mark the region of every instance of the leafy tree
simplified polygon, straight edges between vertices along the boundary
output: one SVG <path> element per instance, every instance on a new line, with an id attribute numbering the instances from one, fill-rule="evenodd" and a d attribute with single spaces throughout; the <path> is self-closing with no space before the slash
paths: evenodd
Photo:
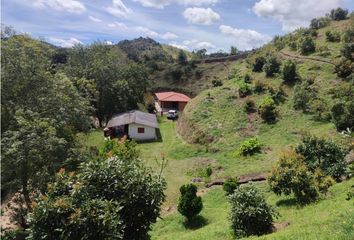
<path id="1" fill-rule="evenodd" d="M 352 61 L 354 61 L 354 44 L 353 42 L 351 43 L 345 43 L 341 49 L 341 54 L 343 57 Z"/>
<path id="2" fill-rule="evenodd" d="M 315 118 L 320 121 L 322 120 L 326 120 L 326 121 L 331 119 L 331 115 L 330 111 L 329 104 L 325 99 L 321 98 L 316 98 L 310 102 L 310 106 L 311 112 L 315 114 Z"/>
<path id="3" fill-rule="evenodd" d="M 267 204 L 264 197 L 254 185 L 249 185 L 237 188 L 236 188 L 232 195 L 229 196 L 229 201 L 231 205 L 231 210 L 230 214 L 231 222 L 231 226 L 235 236 L 239 238 L 245 237 L 251 235 L 260 235 L 271 232 L 272 230 L 274 218 L 278 216 L 278 214 L 273 207 Z"/>
<path id="4" fill-rule="evenodd" d="M 301 54 L 306 55 L 315 52 L 316 48 L 315 42 L 314 42 L 312 38 L 307 36 L 302 39 L 301 40 L 299 44 L 299 49 L 301 53 Z"/>
<path id="5" fill-rule="evenodd" d="M 235 190 L 239 187 L 239 183 L 237 179 L 238 178 L 229 178 L 224 182 L 223 186 L 223 190 L 227 193 L 225 194 L 229 195 L 233 194 Z"/>
<path id="6" fill-rule="evenodd" d="M 262 56 L 258 57 L 256 57 L 254 61 L 252 71 L 255 72 L 261 72 L 263 69 L 264 64 L 266 63 L 266 59 Z"/>
<path id="7" fill-rule="evenodd" d="M 278 195 L 284 194 L 289 195 L 293 192 L 297 201 L 301 204 L 309 203 L 318 199 L 320 192 L 325 193 L 328 189 L 333 183 L 333 180 L 331 178 L 327 177 L 319 170 L 314 170 L 317 172 L 315 174 L 308 168 L 305 162 L 304 157 L 294 152 L 285 152 L 281 157 L 272 170 L 270 177 L 268 178 L 268 182 L 272 191 Z"/>
<path id="8" fill-rule="evenodd" d="M 152 223 L 154 223 L 159 215 L 160 207 L 165 198 L 164 194 L 165 182 L 160 175 L 154 175 L 150 169 L 145 167 L 142 161 L 137 158 L 134 145 L 130 142 L 120 143 L 109 141 L 102 151 L 101 157 L 81 164 L 78 174 L 68 173 L 62 169 L 59 173 L 55 182 L 49 185 L 47 195 L 39 197 L 34 205 L 33 212 L 30 216 L 30 239 L 148 239 L 148 232 Z"/>
<path id="9" fill-rule="evenodd" d="M 275 122 L 278 115 L 275 104 L 274 100 L 270 97 L 269 96 L 265 98 L 259 107 L 259 110 L 258 110 L 261 117 L 265 122 L 269 123 L 273 123 Z"/>
<path id="10" fill-rule="evenodd" d="M 310 24 L 310 28 L 314 29 L 318 29 L 328 26 L 330 22 L 330 19 L 327 17 L 322 17 L 320 18 L 316 18 L 312 19 Z"/>
<path id="11" fill-rule="evenodd" d="M 198 58 L 202 59 L 205 58 L 207 51 L 208 50 L 204 48 L 202 49 L 201 49 L 195 52 L 197 53 L 195 53 L 198 57 Z"/>
<path id="12" fill-rule="evenodd" d="M 341 21 L 339 20 L 344 20 L 346 19 L 348 14 L 348 10 L 340 8 L 339 6 L 337 9 L 332 9 L 329 15 L 332 20 Z"/>
<path id="13" fill-rule="evenodd" d="M 182 50 L 180 50 L 178 54 L 178 63 L 181 65 L 185 65 L 187 62 L 187 57 L 186 53 Z"/>
<path id="14" fill-rule="evenodd" d="M 331 108 L 332 117 L 333 121 L 336 126 L 337 130 L 342 131 L 349 129 L 349 130 L 354 131 L 354 103 L 353 101 L 349 101 L 347 102 L 339 102 L 333 105 L 332 110 Z"/>
<path id="15" fill-rule="evenodd" d="M 326 31 L 325 36 L 326 34 L 326 41 L 329 42 L 340 42 L 341 38 L 340 40 L 340 34 L 337 32 Z"/>
<path id="16" fill-rule="evenodd" d="M 346 43 L 350 43 L 354 42 L 354 28 L 352 28 L 354 27 L 350 28 L 345 31 L 344 30 L 343 37 L 343 41 Z"/>
<path id="17" fill-rule="evenodd" d="M 294 83 L 292 82 L 296 81 L 297 77 L 296 65 L 293 61 L 289 60 L 285 62 L 283 66 L 283 70 L 282 72 L 284 81 L 288 83 Z"/>
<path id="18" fill-rule="evenodd" d="M 307 79 L 298 84 L 296 84 L 294 90 L 293 105 L 295 109 L 299 110 L 299 109 L 307 113 L 310 109 L 310 104 L 312 100 L 316 99 L 317 93 L 317 89 L 314 85 L 312 80 L 311 79 Z"/>
<path id="19" fill-rule="evenodd" d="M 314 136 L 305 136 L 300 144 L 296 147 L 296 152 L 304 157 L 304 161 L 310 170 L 313 171 L 318 168 L 326 174 L 338 180 L 344 175 L 346 168 L 344 157 L 345 157 L 346 153 L 342 148 L 335 143 L 329 140 L 322 138 L 318 138 Z"/>
<path id="20" fill-rule="evenodd" d="M 237 47 L 233 46 L 231 46 L 230 51 L 231 56 L 232 55 L 236 55 L 238 52 L 238 51 Z"/>
<path id="21" fill-rule="evenodd" d="M 188 222 L 192 221 L 194 217 L 198 215 L 201 211 L 203 207 L 202 199 L 196 195 L 197 191 L 197 187 L 193 184 L 185 184 L 180 187 L 180 191 L 181 195 L 179 199 L 178 207 L 178 211 L 184 216 L 186 217 Z"/>
<path id="22" fill-rule="evenodd" d="M 354 62 L 350 60 L 345 58 L 341 58 L 339 61 L 339 62 L 336 63 L 335 68 L 334 70 L 338 77 L 342 78 L 346 78 L 352 75 L 353 73 L 354 66 Z"/>
<path id="23" fill-rule="evenodd" d="M 265 72 L 267 77 L 275 76 L 274 75 L 275 73 L 279 73 L 280 69 L 280 63 L 277 59 L 277 58 L 273 56 L 269 56 L 266 60 L 266 62 L 263 67 L 263 71 Z"/>

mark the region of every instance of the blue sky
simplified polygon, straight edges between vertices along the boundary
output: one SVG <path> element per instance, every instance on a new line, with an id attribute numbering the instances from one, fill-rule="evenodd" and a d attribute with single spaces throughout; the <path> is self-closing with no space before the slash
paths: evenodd
<path id="1" fill-rule="evenodd" d="M 333 8 L 340 6 L 352 11 L 354 7 L 354 0 L 2 0 L 2 24 L 13 26 L 17 31 L 28 33 L 35 37 L 39 37 L 59 46 L 69 47 L 77 43 L 88 44 L 98 40 L 105 41 L 109 44 L 118 42 L 125 39 L 132 39 L 140 36 L 152 38 L 160 42 L 190 50 L 205 48 L 211 53 L 222 49 L 228 51 L 231 45 L 235 46 L 242 50 L 250 49 L 261 45 L 268 41 L 275 35 L 280 35 L 293 30 L 301 26 L 308 26 L 310 20 L 315 17 L 322 16 Z"/>

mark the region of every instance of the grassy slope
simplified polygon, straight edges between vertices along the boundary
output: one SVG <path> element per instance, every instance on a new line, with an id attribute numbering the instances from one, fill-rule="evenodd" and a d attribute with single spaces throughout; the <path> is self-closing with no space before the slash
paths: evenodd
<path id="1" fill-rule="evenodd" d="M 275 221 L 280 223 L 287 221 L 291 224 L 284 229 L 274 233 L 260 237 L 250 237 L 249 239 L 322 239 L 350 240 L 354 233 L 354 214 L 353 201 L 346 201 L 346 192 L 354 181 L 352 180 L 335 185 L 331 188 L 327 197 L 319 202 L 303 207 L 299 207 L 292 204 L 292 199 L 287 197 L 277 196 L 267 190 L 267 186 L 263 183 L 257 184 L 264 193 L 268 203 L 276 205 L 281 217 Z M 200 214 L 208 221 L 206 225 L 198 229 L 186 229 L 183 224 L 184 218 L 178 214 L 166 217 L 155 224 L 151 233 L 153 239 L 165 240 L 182 239 L 201 239 L 205 240 L 212 239 L 232 239 L 232 233 L 229 226 L 228 215 L 229 205 L 221 188 L 219 187 L 211 190 L 208 194 L 203 197 L 204 208 Z"/>

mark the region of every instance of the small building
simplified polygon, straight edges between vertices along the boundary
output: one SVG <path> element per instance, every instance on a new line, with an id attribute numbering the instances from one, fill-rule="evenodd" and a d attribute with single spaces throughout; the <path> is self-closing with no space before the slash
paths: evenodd
<path id="1" fill-rule="evenodd" d="M 157 120 L 156 115 L 139 111 L 138 110 L 135 110 L 117 115 L 110 119 L 106 126 L 105 131 L 111 137 L 121 137 L 126 136 L 130 138 L 138 141 L 151 140 L 157 139 L 156 129 L 159 128 Z"/>
<path id="2" fill-rule="evenodd" d="M 185 94 L 174 92 L 158 92 L 160 93 L 155 93 L 157 106 L 156 105 L 156 109 L 160 112 L 167 112 L 170 110 L 174 110 L 183 111 L 188 102 L 190 101 L 190 97 L 186 96 Z"/>

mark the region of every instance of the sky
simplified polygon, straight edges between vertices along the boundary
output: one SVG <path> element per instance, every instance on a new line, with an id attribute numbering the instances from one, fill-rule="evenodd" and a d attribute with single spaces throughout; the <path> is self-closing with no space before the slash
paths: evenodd
<path id="1" fill-rule="evenodd" d="M 16 31 L 30 34 L 34 37 L 43 39 L 58 46 L 69 47 L 79 43 L 89 44 L 95 41 L 103 41 L 109 44 L 114 44 L 122 40 L 140 37 L 150 37 L 161 43 L 167 44 L 191 51 L 206 48 L 208 52 L 229 51 L 230 46 L 235 46 L 240 50 L 246 50 L 258 47 L 269 41 L 276 35 L 282 35 L 299 27 L 308 26 L 311 18 L 323 16 L 333 8 L 342 7 L 354 11 L 354 0 L 2 0 L 1 7 L 1 22 L 6 25 L 14 27 Z"/>

